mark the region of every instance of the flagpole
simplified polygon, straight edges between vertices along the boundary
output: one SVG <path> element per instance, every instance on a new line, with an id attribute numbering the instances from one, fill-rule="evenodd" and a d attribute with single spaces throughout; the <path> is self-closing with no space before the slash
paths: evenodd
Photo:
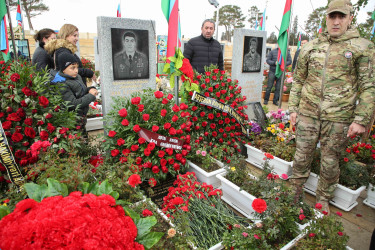
<path id="1" fill-rule="evenodd" d="M 177 76 L 175 76 L 175 102 L 178 106 L 179 104 L 179 98 L 178 93 L 179 95 L 179 77 Z M 177 36 L 175 49 L 175 51 L 177 47 L 178 49 L 179 39 L 179 1 L 177 0 L 177 9 L 178 13 L 177 18 L 178 18 L 177 23 L 177 29 L 176 36 Z"/>
<path id="2" fill-rule="evenodd" d="M 7 11 L 9 22 L 8 20 L 9 24 L 11 35 L 13 46 L 14 59 L 18 60 L 18 56 L 16 52 L 16 46 L 14 36 L 12 25 L 10 13 L 8 0 L 5 0 L 6 4 Z"/>
<path id="3" fill-rule="evenodd" d="M 293 11 L 294 1 L 292 0 L 291 13 L 289 22 L 289 26 L 287 32 L 288 30 L 287 43 L 286 58 L 284 59 L 285 61 L 285 65 L 281 78 L 279 99 L 279 103 L 278 108 L 280 109 L 282 104 L 283 86 L 284 88 L 285 73 L 287 66 L 288 53 L 289 43 L 290 28 L 291 24 L 291 20 L 293 15 Z"/>

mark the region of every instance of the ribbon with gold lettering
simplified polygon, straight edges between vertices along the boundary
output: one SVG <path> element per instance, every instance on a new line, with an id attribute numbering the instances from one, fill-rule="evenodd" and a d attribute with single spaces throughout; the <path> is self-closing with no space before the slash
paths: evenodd
<path id="1" fill-rule="evenodd" d="M 3 164 L 7 171 L 9 177 L 12 183 L 14 184 L 21 190 L 23 189 L 24 181 L 24 179 L 19 168 L 11 151 L 4 131 L 1 122 L 0 123 L 0 162 Z"/>
<path id="2" fill-rule="evenodd" d="M 178 150 L 181 150 L 183 145 L 183 141 L 176 138 L 173 138 L 166 136 L 161 135 L 143 128 L 141 128 L 141 129 L 138 133 L 139 136 L 144 138 L 147 142 L 152 142 L 156 144 L 158 146 L 166 148 L 170 148 Z"/>
<path id="3" fill-rule="evenodd" d="M 249 133 L 247 128 L 245 128 L 244 124 L 245 122 L 243 118 L 229 105 L 223 103 L 215 99 L 207 97 L 195 91 L 193 94 L 192 99 L 194 101 L 207 106 L 213 107 L 213 108 L 221 110 L 223 112 L 227 113 L 232 117 L 239 123 L 241 127 L 242 133 L 249 137 Z"/>

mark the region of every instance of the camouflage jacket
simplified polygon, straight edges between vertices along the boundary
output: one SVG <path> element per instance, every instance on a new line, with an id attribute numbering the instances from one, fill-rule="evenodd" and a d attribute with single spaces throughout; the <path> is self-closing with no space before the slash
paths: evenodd
<path id="1" fill-rule="evenodd" d="M 320 34 L 318 38 L 308 43 L 301 49 L 294 75 L 294 82 L 290 93 L 289 106 L 289 111 L 298 113 L 309 117 L 336 122 L 345 122 L 349 123 L 354 122 L 365 126 L 369 123 L 374 110 L 375 104 L 374 51 L 374 44 L 367 40 L 359 37 L 359 32 L 355 29 L 349 29 L 346 33 L 337 38 L 330 37 L 327 32 Z"/>

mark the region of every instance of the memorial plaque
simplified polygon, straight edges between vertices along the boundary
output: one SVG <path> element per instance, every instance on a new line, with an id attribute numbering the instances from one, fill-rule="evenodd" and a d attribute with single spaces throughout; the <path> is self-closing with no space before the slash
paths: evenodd
<path id="1" fill-rule="evenodd" d="M 102 85 L 103 114 L 106 115 L 112 107 L 112 98 L 120 96 L 123 97 L 129 97 L 133 93 L 149 87 L 155 88 L 156 64 L 156 47 L 155 22 L 150 20 L 143 20 L 123 18 L 101 17 L 97 17 L 99 65 Z"/>
<path id="2" fill-rule="evenodd" d="M 264 64 L 266 57 L 266 31 L 260 31 L 244 29 L 234 29 L 232 65 L 232 78 L 238 80 L 239 84 L 242 88 L 242 94 L 247 97 L 246 104 L 254 102 L 260 102 L 261 100 Z"/>

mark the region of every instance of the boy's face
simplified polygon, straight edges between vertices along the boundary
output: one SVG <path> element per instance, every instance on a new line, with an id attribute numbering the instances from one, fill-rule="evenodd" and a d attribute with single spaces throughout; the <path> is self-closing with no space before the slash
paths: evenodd
<path id="1" fill-rule="evenodd" d="M 72 77 L 76 77 L 78 74 L 78 63 L 76 63 L 69 65 L 63 72 L 63 73 Z"/>

